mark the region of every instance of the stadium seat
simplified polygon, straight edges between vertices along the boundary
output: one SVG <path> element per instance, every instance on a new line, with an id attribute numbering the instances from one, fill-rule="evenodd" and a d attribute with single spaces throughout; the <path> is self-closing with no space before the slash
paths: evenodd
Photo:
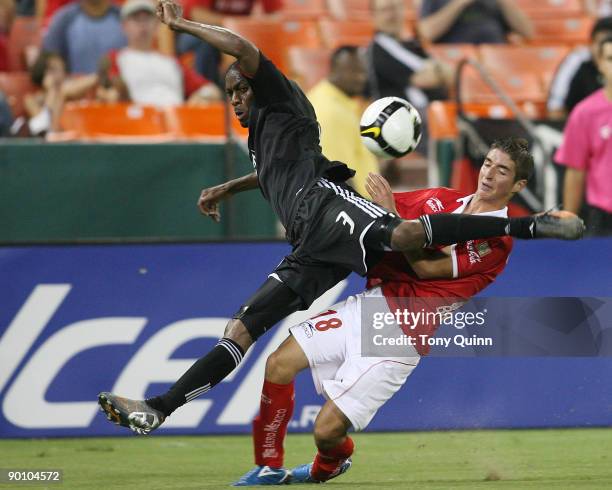
<path id="1" fill-rule="evenodd" d="M 7 97 L 8 102 L 14 117 L 19 117 L 25 115 L 25 111 L 23 101 L 24 96 L 28 93 L 36 91 L 32 83 L 28 72 L 0 72 L 0 89 Z"/>
<path id="2" fill-rule="evenodd" d="M 37 47 L 41 45 L 42 37 L 42 30 L 40 27 L 39 19 L 35 17 L 16 17 L 10 30 L 8 44 L 9 71 L 22 71 L 27 70 L 26 57 L 26 50 L 30 47 Z"/>
<path id="3" fill-rule="evenodd" d="M 453 139 L 458 136 L 458 130 L 456 122 L 457 114 L 456 104 L 454 102 L 440 101 L 432 101 L 427 108 L 428 114 L 428 125 L 429 135 L 432 140 Z"/>
<path id="4" fill-rule="evenodd" d="M 370 8 L 371 0 L 328 0 L 330 7 L 330 14 L 337 20 L 371 20 L 372 16 Z M 414 22 L 417 18 L 418 14 L 413 0 L 404 0 L 406 5 L 406 20 Z"/>
<path id="5" fill-rule="evenodd" d="M 511 75 L 517 72 L 521 73 L 526 72 L 541 75 L 548 73 L 554 72 L 559 64 L 569 51 L 569 47 L 564 45 L 558 46 L 522 46 L 500 45 L 480 45 L 480 59 L 483 65 L 488 69 L 496 73 L 503 75 Z"/>
<path id="6" fill-rule="evenodd" d="M 288 52 L 289 68 L 289 76 L 298 82 L 304 91 L 308 91 L 312 87 L 328 74 L 330 66 L 330 62 L 331 50 L 324 49 L 308 48 L 296 46 L 289 48 Z"/>
<path id="7" fill-rule="evenodd" d="M 515 0 L 516 4 L 532 19 L 541 18 L 549 18 L 578 17 L 585 14 L 583 4 L 581 0 Z"/>
<path id="8" fill-rule="evenodd" d="M 226 139 L 225 103 L 215 103 L 214 104 L 199 106 L 179 106 L 166 109 L 167 126 L 172 133 L 177 137 L 183 139 Z M 230 119 L 230 127 L 234 136 L 241 137 L 248 135 L 248 131 L 240 126 L 231 109 L 228 107 L 228 115 Z"/>
<path id="9" fill-rule="evenodd" d="M 530 73 L 522 73 L 518 72 L 508 76 L 492 75 L 493 80 L 496 81 L 502 90 L 515 101 L 540 103 L 545 101 L 546 95 L 543 89 L 539 77 Z M 501 100 L 498 96 L 473 68 L 469 66 L 462 73 L 460 88 L 460 94 L 463 101 L 470 102 L 499 103 Z"/>
<path id="10" fill-rule="evenodd" d="M 60 119 L 61 129 L 75 134 L 77 139 L 110 139 L 114 140 L 129 139 L 143 139 L 147 140 L 170 139 L 171 134 L 167 130 L 164 114 L 154 107 L 128 104 L 103 104 L 92 102 L 67 103 Z"/>
<path id="11" fill-rule="evenodd" d="M 478 59 L 478 50 L 473 44 L 432 44 L 424 48 L 433 58 L 444 62 L 452 66 L 456 65 L 464 58 Z"/>
<path id="12" fill-rule="evenodd" d="M 234 17 L 225 19 L 224 26 L 244 36 L 260 48 L 262 52 L 276 64 L 283 72 L 287 67 L 287 49 L 291 46 L 319 47 L 321 43 L 316 23 L 309 21 L 284 21 L 245 19 Z"/>
<path id="13" fill-rule="evenodd" d="M 332 50 L 342 45 L 352 45 L 365 46 L 369 44 L 374 34 L 374 27 L 371 21 L 367 20 L 357 21 L 339 21 L 324 19 L 319 21 L 321 36 L 324 46 Z"/>
<path id="14" fill-rule="evenodd" d="M 283 18 L 290 20 L 316 20 L 328 16 L 327 1 L 325 0 L 283 0 L 282 14 Z"/>
<path id="15" fill-rule="evenodd" d="M 533 19 L 534 29 L 534 36 L 529 42 L 532 44 L 567 44 L 571 45 L 584 44 L 588 44 L 591 29 L 593 25 L 593 19 L 589 17 L 583 16 L 584 17 L 564 18 L 539 18 Z"/>

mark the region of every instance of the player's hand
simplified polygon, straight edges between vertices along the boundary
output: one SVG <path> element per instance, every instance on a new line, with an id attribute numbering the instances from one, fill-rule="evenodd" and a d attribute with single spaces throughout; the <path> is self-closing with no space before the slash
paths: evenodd
<path id="1" fill-rule="evenodd" d="M 172 29 L 176 29 L 178 21 L 182 19 L 182 7 L 177 3 L 173 0 L 158 0 L 156 10 L 157 16 L 161 22 L 167 25 Z"/>
<path id="2" fill-rule="evenodd" d="M 370 172 L 366 182 L 366 189 L 372 198 L 373 202 L 374 202 L 397 214 L 392 190 L 387 180 L 380 175 L 376 174 Z"/>
<path id="3" fill-rule="evenodd" d="M 221 217 L 219 205 L 220 202 L 228 197 L 229 193 L 226 186 L 222 184 L 214 187 L 203 189 L 198 200 L 198 208 L 203 215 L 208 216 L 216 222 L 220 222 Z"/>

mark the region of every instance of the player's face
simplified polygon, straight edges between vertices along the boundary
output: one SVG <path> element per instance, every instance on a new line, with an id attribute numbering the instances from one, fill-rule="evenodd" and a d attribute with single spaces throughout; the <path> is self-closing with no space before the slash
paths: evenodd
<path id="1" fill-rule="evenodd" d="M 515 162 L 505 153 L 498 149 L 491 149 L 487 155 L 479 173 L 478 187 L 476 193 L 480 199 L 491 202 L 497 202 L 504 205 L 510 200 L 513 194 L 520 191 L 526 184 L 526 180 L 520 180 L 515 182 L 516 170 Z"/>
<path id="2" fill-rule="evenodd" d="M 598 68 L 605 80 L 607 86 L 612 84 L 612 42 L 607 42 L 602 45 L 597 62 Z"/>
<path id="3" fill-rule="evenodd" d="M 247 80 L 236 70 L 231 70 L 226 74 L 225 87 L 227 96 L 242 127 L 248 127 L 249 112 L 253 99 L 253 92 Z"/>

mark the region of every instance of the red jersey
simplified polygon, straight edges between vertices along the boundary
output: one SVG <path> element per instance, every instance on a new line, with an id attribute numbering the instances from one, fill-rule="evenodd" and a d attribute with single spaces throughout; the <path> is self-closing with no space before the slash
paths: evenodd
<path id="1" fill-rule="evenodd" d="M 225 15 L 246 16 L 250 15 L 256 0 L 184 0 L 182 3 L 185 13 L 185 17 L 190 18 L 192 9 L 196 7 L 201 7 Z M 282 8 L 282 0 L 262 0 L 262 7 L 266 13 L 272 13 Z"/>
<path id="2" fill-rule="evenodd" d="M 505 267 L 512 249 L 512 239 L 506 236 L 480 240 L 472 240 L 451 246 L 450 251 L 453 267 L 453 279 L 419 279 L 401 252 L 388 252 L 380 262 L 368 272 L 367 288 L 380 286 L 391 311 L 413 307 L 418 310 L 422 309 L 425 302 L 409 298 L 450 298 L 450 302 L 431 300 L 430 305 L 439 306 L 467 300 L 488 286 Z M 435 188 L 410 192 L 393 194 L 399 215 L 406 219 L 415 219 L 424 214 L 449 213 L 461 213 L 469 203 L 473 196 L 448 188 Z M 424 334 L 431 335 L 435 332 L 436 326 L 428 325 L 420 325 L 415 328 L 401 327 L 407 335 Z M 507 208 L 479 215 L 507 217 Z M 429 349 L 417 343 L 417 351 L 421 354 L 426 354 Z"/>

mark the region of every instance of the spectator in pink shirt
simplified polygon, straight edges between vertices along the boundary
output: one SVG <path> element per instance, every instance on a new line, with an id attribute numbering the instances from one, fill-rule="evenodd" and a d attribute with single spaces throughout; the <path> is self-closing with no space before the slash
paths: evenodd
<path id="1" fill-rule="evenodd" d="M 571 113 L 564 131 L 563 143 L 555 155 L 555 160 L 567 167 L 563 193 L 564 208 L 569 211 L 579 213 L 584 201 L 585 207 L 584 213 L 587 221 L 587 230 L 591 236 L 612 236 L 612 35 L 600 41 L 597 53 L 597 63 L 604 80 L 604 87 L 591 95 L 578 104 Z"/>

